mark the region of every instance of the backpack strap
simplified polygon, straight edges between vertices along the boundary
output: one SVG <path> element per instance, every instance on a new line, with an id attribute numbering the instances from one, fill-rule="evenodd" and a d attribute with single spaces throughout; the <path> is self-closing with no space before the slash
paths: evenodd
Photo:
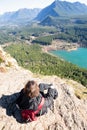
<path id="1" fill-rule="evenodd" d="M 37 113 L 38 115 L 38 113 L 42 108 L 44 104 L 44 98 L 43 96 L 41 102 L 38 106 L 38 109 L 36 111 L 30 110 L 22 110 L 21 112 L 23 119 L 25 119 L 27 121 L 33 121 L 37 120 L 36 115 Z"/>
<path id="2" fill-rule="evenodd" d="M 42 108 L 44 104 L 44 100 L 45 101 L 43 96 L 41 102 L 38 106 L 38 109 L 35 111 L 34 112 L 35 114 L 39 114 L 38 113 Z"/>

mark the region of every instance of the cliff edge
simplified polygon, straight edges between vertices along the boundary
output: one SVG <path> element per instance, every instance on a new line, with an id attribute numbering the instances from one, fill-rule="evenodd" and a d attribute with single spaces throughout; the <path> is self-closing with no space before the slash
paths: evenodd
<path id="1" fill-rule="evenodd" d="M 17 62 L 11 57 L 0 48 L 0 65 L 1 69 L 0 74 L 0 130 L 87 130 L 87 101 L 82 99 L 80 99 L 75 96 L 73 87 L 67 84 L 66 80 L 60 78 L 56 76 L 46 76 L 36 75 L 29 71 L 22 68 L 18 66 Z M 22 124 L 16 121 L 16 118 L 15 118 L 7 113 L 8 107 L 7 105 L 10 101 L 10 97 L 13 96 L 13 101 L 14 99 L 14 95 L 22 89 L 28 80 L 34 80 L 38 83 L 52 83 L 56 89 L 57 89 L 59 94 L 58 98 L 54 101 L 54 106 L 52 111 L 50 110 L 49 109 L 48 113 L 38 118 L 38 120 L 30 123 L 24 124 Z"/>

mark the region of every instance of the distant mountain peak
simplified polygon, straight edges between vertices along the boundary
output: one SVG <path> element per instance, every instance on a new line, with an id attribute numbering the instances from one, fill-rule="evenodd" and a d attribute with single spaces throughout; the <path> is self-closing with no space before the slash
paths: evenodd
<path id="1" fill-rule="evenodd" d="M 32 9 L 22 8 L 24 9 L 20 9 L 16 11 L 11 12 L 7 12 L 2 15 L 0 15 L 0 24 L 5 24 L 5 25 L 9 23 L 14 23 L 12 24 L 19 23 L 23 22 L 21 23 L 25 22 L 29 21 L 28 22 L 34 19 L 40 11 L 42 9 L 36 8 Z"/>
<path id="2" fill-rule="evenodd" d="M 44 20 L 46 17 L 51 16 L 55 17 L 64 16 L 75 16 L 78 15 L 76 16 L 80 15 L 87 14 L 87 6 L 84 4 L 79 3 L 81 2 L 75 2 L 73 3 L 65 1 L 55 0 L 52 4 L 41 10 L 39 14 L 38 14 L 36 19 L 40 21 Z"/>

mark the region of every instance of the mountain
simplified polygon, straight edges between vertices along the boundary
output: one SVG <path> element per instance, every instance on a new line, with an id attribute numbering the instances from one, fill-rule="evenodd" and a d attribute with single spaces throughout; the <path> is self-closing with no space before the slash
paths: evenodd
<path id="1" fill-rule="evenodd" d="M 6 23 L 19 23 L 28 22 L 34 19 L 40 11 L 41 9 L 36 8 L 34 9 L 29 9 L 23 8 L 25 9 L 20 9 L 17 11 L 11 12 L 7 12 L 0 16 L 0 22 L 1 24 Z"/>
<path id="2" fill-rule="evenodd" d="M 8 71 L 2 72 L 1 70 L 0 75 L 0 126 L 1 130 L 46 130 L 86 130 L 87 128 L 87 99 L 79 99 L 81 98 L 77 95 L 79 94 L 75 94 L 75 85 L 77 90 L 78 87 L 78 93 L 80 92 L 81 88 L 85 88 L 82 86 L 74 81 L 62 79 L 56 76 L 43 76 L 34 74 L 28 70 L 26 70 L 20 67 L 17 63 L 12 60 L 13 58 L 3 51 L 3 50 L 0 46 L 0 59 L 4 60 L 3 61 L 1 66 L 6 67 L 6 70 Z M 14 116 L 11 115 L 11 112 L 10 108 L 12 104 L 13 107 L 12 107 L 14 110 L 14 102 L 17 98 L 18 97 L 18 93 L 25 85 L 28 80 L 32 80 L 32 79 L 36 81 L 38 84 L 41 83 L 52 83 L 55 89 L 56 88 L 58 91 L 58 97 L 54 102 L 52 110 L 49 110 L 48 108 L 48 113 L 40 117 L 38 117 L 37 121 L 35 121 L 25 124 L 27 123 L 22 124 L 18 122 L 17 122 L 16 118 L 20 115 L 16 108 L 15 111 Z M 5 64 L 8 63 L 7 65 Z M 74 86 L 74 90 L 73 88 Z"/>
<path id="3" fill-rule="evenodd" d="M 74 16 L 78 15 L 76 16 L 80 15 L 87 14 L 87 6 L 84 4 L 80 4 L 82 3 L 76 2 L 72 3 L 64 1 L 55 0 L 52 4 L 41 10 L 39 14 L 37 15 L 36 19 L 39 21 L 41 21 L 45 19 L 46 17 L 51 16 L 55 17 L 66 16 Z"/>
<path id="4" fill-rule="evenodd" d="M 49 19 L 53 21 L 52 17 L 56 18 L 59 17 L 75 16 L 86 14 L 87 16 L 87 6 L 84 4 L 82 4 L 78 2 L 71 3 L 69 2 L 57 0 L 55 0 L 52 4 L 48 6 L 43 9 L 39 9 L 37 8 L 33 9 L 29 9 L 23 8 L 25 9 L 20 9 L 17 11 L 11 12 L 7 12 L 2 15 L 0 15 L 0 26 L 11 24 L 15 25 L 16 24 L 26 24 L 30 22 L 32 22 L 32 20 L 37 21 L 42 21 L 46 19 L 46 21 L 49 21 Z"/>

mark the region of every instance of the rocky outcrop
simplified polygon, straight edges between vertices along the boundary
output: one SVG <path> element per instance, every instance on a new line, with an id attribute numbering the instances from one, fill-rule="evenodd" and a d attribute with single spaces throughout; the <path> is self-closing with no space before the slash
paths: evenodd
<path id="1" fill-rule="evenodd" d="M 13 67 L 14 68 L 18 68 L 18 65 L 15 59 L 10 56 L 10 54 L 9 54 L 4 51 L 3 50 L 0 45 L 0 72 L 6 72 L 9 68 Z"/>
<path id="2" fill-rule="evenodd" d="M 87 101 L 85 100 L 79 99 L 75 96 L 74 91 L 74 90 L 71 86 L 67 84 L 66 80 L 64 80 L 56 76 L 46 76 L 36 75 L 31 72 L 20 67 L 19 68 L 13 67 L 8 70 L 8 71 L 4 73 L 0 72 L 0 130 L 87 130 Z M 38 120 L 30 123 L 24 124 L 18 122 L 14 116 L 9 114 L 9 105 L 17 98 L 17 94 L 24 86 L 28 80 L 35 80 L 38 84 L 41 83 L 52 83 L 54 86 L 58 91 L 58 98 L 54 101 L 53 108 L 52 110 L 48 110 L 48 113 L 40 117 L 38 117 Z"/>

